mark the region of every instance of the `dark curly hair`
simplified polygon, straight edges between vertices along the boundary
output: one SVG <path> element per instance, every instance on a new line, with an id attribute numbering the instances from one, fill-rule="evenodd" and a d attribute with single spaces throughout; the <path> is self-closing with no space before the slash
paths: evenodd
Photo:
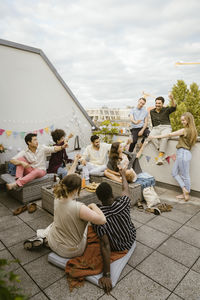
<path id="1" fill-rule="evenodd" d="M 55 130 L 51 132 L 51 136 L 52 136 L 54 142 L 57 143 L 57 140 L 58 142 L 61 138 L 66 136 L 66 134 L 64 130 L 60 129 L 55 129 Z"/>
<path id="2" fill-rule="evenodd" d="M 111 185 L 105 182 L 103 182 L 97 187 L 96 192 L 96 194 L 98 198 L 102 203 L 103 205 L 107 205 L 107 200 L 114 197 L 113 196 L 112 187 L 110 186 Z"/>

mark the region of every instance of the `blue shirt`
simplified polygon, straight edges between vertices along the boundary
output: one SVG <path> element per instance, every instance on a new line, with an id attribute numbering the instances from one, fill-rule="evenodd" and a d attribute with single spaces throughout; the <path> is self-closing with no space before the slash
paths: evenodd
<path id="1" fill-rule="evenodd" d="M 145 118 L 148 116 L 148 113 L 146 109 L 144 108 L 139 109 L 136 107 L 137 108 L 133 108 L 130 113 L 132 116 L 133 114 L 133 117 L 135 121 L 139 120 L 143 120 L 138 124 L 133 124 L 131 121 L 131 128 L 141 128 L 143 127 Z"/>

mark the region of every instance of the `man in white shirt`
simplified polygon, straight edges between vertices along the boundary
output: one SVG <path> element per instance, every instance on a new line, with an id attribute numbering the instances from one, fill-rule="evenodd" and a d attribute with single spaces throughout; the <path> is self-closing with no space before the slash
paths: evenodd
<path id="1" fill-rule="evenodd" d="M 44 145 L 38 146 L 37 134 L 30 133 L 25 136 L 25 141 L 28 146 L 26 150 L 21 151 L 9 161 L 16 166 L 16 181 L 6 185 L 9 190 L 20 187 L 36 178 L 43 177 L 46 173 L 46 156 L 52 153 L 60 151 L 67 147 L 69 145 L 65 142 L 62 146 L 53 146 L 49 147 Z"/>
<path id="2" fill-rule="evenodd" d="M 104 174 L 105 169 L 107 168 L 108 156 L 111 146 L 111 144 L 101 143 L 99 138 L 97 135 L 93 135 L 92 137 L 91 135 L 91 145 L 88 145 L 85 150 L 82 156 L 81 162 L 83 166 L 83 177 L 84 175 L 86 181 L 89 180 L 89 175 L 103 176 Z"/>
<path id="3" fill-rule="evenodd" d="M 148 113 L 144 106 L 146 104 L 146 100 L 145 98 L 141 98 L 138 100 L 138 104 L 137 107 L 133 108 L 130 115 L 131 124 L 131 128 L 130 130 L 132 134 L 132 143 L 131 143 L 129 148 L 129 152 L 133 152 L 134 149 L 138 139 L 138 137 L 142 137 L 142 141 L 141 142 L 143 145 L 145 138 L 147 138 L 150 132 L 147 126 L 148 126 Z"/>

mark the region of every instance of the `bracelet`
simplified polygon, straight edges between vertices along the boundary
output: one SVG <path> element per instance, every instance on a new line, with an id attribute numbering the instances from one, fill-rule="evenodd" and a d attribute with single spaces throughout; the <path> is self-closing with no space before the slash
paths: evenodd
<path id="1" fill-rule="evenodd" d="M 110 272 L 105 272 L 107 273 L 103 274 L 104 277 L 109 278 L 110 278 L 111 275 Z"/>

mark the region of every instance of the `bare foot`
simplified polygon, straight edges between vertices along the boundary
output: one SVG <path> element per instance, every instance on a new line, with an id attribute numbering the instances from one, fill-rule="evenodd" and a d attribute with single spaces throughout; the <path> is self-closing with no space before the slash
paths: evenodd
<path id="1" fill-rule="evenodd" d="M 15 189 L 17 187 L 17 183 L 15 182 L 11 183 L 6 184 L 7 189 L 10 190 Z"/>
<path id="2" fill-rule="evenodd" d="M 185 187 L 183 187 L 183 192 L 185 201 L 188 201 L 189 199 L 189 193 Z"/>
<path id="3" fill-rule="evenodd" d="M 180 194 L 182 195 L 177 195 L 176 198 L 179 199 L 184 199 L 185 198 L 184 194 Z"/>

